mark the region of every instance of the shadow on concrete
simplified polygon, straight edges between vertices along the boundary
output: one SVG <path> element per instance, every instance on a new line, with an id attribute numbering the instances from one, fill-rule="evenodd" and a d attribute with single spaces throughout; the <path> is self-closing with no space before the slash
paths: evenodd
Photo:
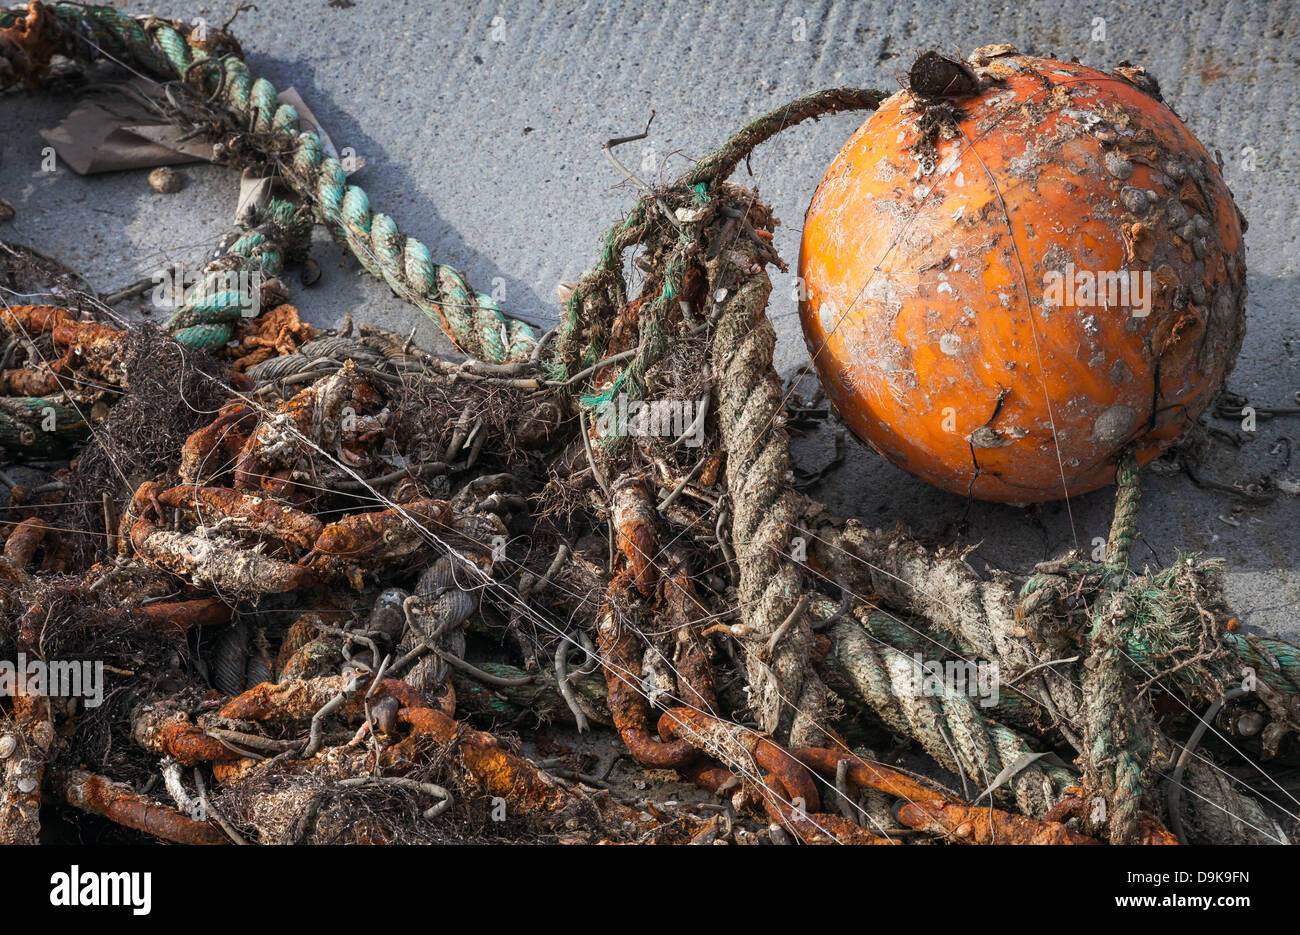
<path id="1" fill-rule="evenodd" d="M 484 250 L 491 250 L 491 244 L 473 244 L 458 230 L 443 219 L 433 198 L 424 192 L 407 167 L 431 155 L 406 152 L 394 156 L 365 132 L 360 122 L 314 79 L 319 67 L 311 59 L 273 60 L 253 55 L 249 59 L 250 69 L 256 74 L 292 76 L 292 80 L 277 86 L 297 88 L 338 147 L 350 146 L 368 161 L 350 180 L 365 189 L 368 182 L 382 178 L 384 185 L 403 194 L 401 205 L 385 205 L 375 198 L 371 208 L 391 215 L 403 233 L 420 240 L 428 246 L 436 261 L 453 265 L 466 274 L 472 288 L 482 292 L 491 292 L 493 279 L 502 279 L 508 300 L 504 310 L 536 323 L 551 311 L 528 283 L 503 271 Z"/>

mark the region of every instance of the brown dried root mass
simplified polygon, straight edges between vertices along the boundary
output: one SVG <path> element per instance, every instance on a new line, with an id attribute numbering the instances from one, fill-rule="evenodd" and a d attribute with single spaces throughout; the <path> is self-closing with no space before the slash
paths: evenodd
<path id="1" fill-rule="evenodd" d="M 209 421 L 230 395 L 223 365 L 210 356 L 182 348 L 151 326 L 141 325 L 128 330 L 122 340 L 122 356 L 127 392 L 114 404 L 78 456 L 73 469 L 67 497 L 71 504 L 58 513 L 57 525 L 80 530 L 104 530 L 102 494 L 108 492 L 111 500 L 123 505 L 143 481 L 175 475 L 178 451 L 191 433 Z M 105 540 L 90 534 L 74 538 L 74 550 L 78 564 L 83 568 L 105 554 Z"/>

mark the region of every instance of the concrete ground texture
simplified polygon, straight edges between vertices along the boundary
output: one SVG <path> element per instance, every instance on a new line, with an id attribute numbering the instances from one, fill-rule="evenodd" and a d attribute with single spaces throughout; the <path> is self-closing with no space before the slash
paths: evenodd
<path id="1" fill-rule="evenodd" d="M 1289 3 L 1068 3 L 1046 0 L 1013 3 L 623 2 L 466 3 L 260 0 L 233 24 L 254 74 L 299 91 L 339 148 L 349 147 L 367 163 L 354 177 L 375 205 L 428 246 L 435 259 L 462 269 L 476 289 L 499 296 L 508 312 L 544 325 L 557 320 L 556 282 L 576 279 L 596 258 L 602 233 L 630 208 L 637 193 L 600 154 L 604 140 L 639 132 L 655 112 L 649 138 L 620 150 L 622 159 L 646 180 L 670 179 L 748 120 L 812 90 L 843 85 L 896 89 L 918 51 L 962 53 L 995 41 L 1109 70 L 1123 59 L 1142 64 L 1159 79 L 1166 100 L 1212 152 L 1218 150 L 1238 205 L 1247 218 L 1248 330 L 1229 388 L 1257 406 L 1293 406 L 1300 381 L 1300 287 L 1297 69 L 1300 52 L 1300 7 Z M 54 126 L 76 102 L 19 91 L 0 98 L 0 193 L 18 209 L 0 237 L 32 245 L 69 263 L 106 293 L 177 261 L 195 270 L 232 221 L 238 175 L 206 163 L 180 167 L 187 185 L 177 196 L 154 195 L 140 170 L 80 178 L 64 165 L 44 173 L 39 129 Z M 1282 491 L 1264 505 L 1194 486 L 1186 476 L 1146 476 L 1135 564 L 1167 565 L 1180 550 L 1224 558 L 1231 599 L 1247 629 L 1300 638 L 1300 498 Z M 1034 563 L 1106 534 L 1113 503 L 1109 490 L 1031 509 L 967 502 L 924 485 L 848 439 L 842 462 L 812 494 L 876 527 L 904 522 L 933 542 L 976 545 L 969 561 L 1026 573 Z M 775 244 L 794 270 L 804 212 L 827 165 L 864 117 L 847 114 L 786 131 L 756 152 L 736 181 L 755 187 L 782 220 Z M 346 314 L 416 334 L 425 346 L 447 347 L 435 327 L 318 234 L 319 285 L 294 289 L 293 303 L 317 326 L 335 325 Z M 1300 475 L 1300 417 L 1261 420 L 1253 439 L 1239 448 L 1214 447 L 1201 471 L 1228 484 L 1270 478 L 1286 487 Z M 792 273 L 776 275 L 770 314 L 778 330 L 777 364 L 783 374 L 797 374 L 808 362 L 798 322 Z M 236 5 L 153 0 L 118 4 L 123 10 L 222 23 Z M 806 465 L 824 464 L 834 447 L 829 429 L 795 446 Z"/>

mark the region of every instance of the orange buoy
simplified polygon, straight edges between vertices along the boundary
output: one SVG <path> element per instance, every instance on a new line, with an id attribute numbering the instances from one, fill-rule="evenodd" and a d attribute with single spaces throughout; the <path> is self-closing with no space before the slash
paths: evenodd
<path id="1" fill-rule="evenodd" d="M 1159 96 L 1158 86 L 1138 67 L 1109 73 L 995 47 L 982 48 L 966 63 L 927 52 L 913 65 L 909 89 L 889 97 L 847 142 L 820 183 L 806 217 L 800 256 L 801 320 L 813 362 L 842 419 L 856 435 L 902 469 L 956 494 L 1026 504 L 1083 493 L 1113 482 L 1117 454 L 1131 447 L 1142 464 L 1178 439 L 1223 388 L 1244 338 L 1245 268 L 1242 218 L 1214 160 Z"/>

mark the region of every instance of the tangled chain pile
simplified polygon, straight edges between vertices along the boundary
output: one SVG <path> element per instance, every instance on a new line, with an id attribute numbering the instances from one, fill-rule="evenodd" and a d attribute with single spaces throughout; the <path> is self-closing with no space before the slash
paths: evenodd
<path id="1" fill-rule="evenodd" d="M 286 304 L 241 325 L 232 299 L 181 308 L 162 335 L 82 320 L 83 307 L 9 307 L 0 319 L 13 354 L 0 425 L 7 461 L 76 457 L 36 491 L 12 482 L 0 583 L 3 657 L 104 662 L 114 686 L 99 706 L 37 690 L 13 697 L 0 727 L 0 841 L 36 841 L 45 805 L 59 802 L 159 838 L 190 843 L 444 840 L 493 837 L 558 840 L 1047 843 L 1285 842 L 1288 792 L 1256 764 L 1269 784 L 1243 782 L 1199 743 L 1208 727 L 1225 748 L 1285 763 L 1300 719 L 1300 649 L 1234 633 L 1216 564 L 1188 556 L 1154 575 L 1128 569 L 1139 491 L 1135 465 L 1119 464 L 1117 508 L 1105 564 L 1069 557 L 1041 566 L 1017 593 L 1007 576 L 979 577 L 956 551 L 926 549 L 904 530 L 880 531 L 835 518 L 793 489 L 786 417 L 790 399 L 772 365 L 775 334 L 766 314 L 776 219 L 754 193 L 727 180 L 752 148 L 799 121 L 879 104 L 882 93 L 841 88 L 804 97 L 752 123 L 674 183 L 650 190 L 608 235 L 597 264 L 572 290 L 561 327 L 539 338 L 380 215 L 265 80 L 252 78 L 227 32 L 191 38 L 178 23 L 87 6 L 37 3 L 0 16 L 0 84 L 42 81 L 56 52 L 84 65 L 105 58 L 157 79 L 232 165 L 277 172 L 300 201 L 275 203 L 208 272 L 254 267 L 267 273 L 300 256 L 308 211 L 353 251 L 363 265 L 440 324 L 469 358 L 448 361 L 371 325 L 312 335 Z M 671 770 L 726 802 L 671 805 L 619 791 L 545 729 L 525 744 L 507 731 L 554 721 L 595 733 L 610 724 L 640 768 Z M 998 668 L 1002 689 L 992 706 L 949 682 L 927 686 L 923 661 Z M 642 435 L 618 420 L 620 405 L 693 401 L 673 433 Z M 114 455 L 114 409 L 164 424 L 135 465 Z M 76 491 L 104 490 L 102 547 L 72 549 L 93 515 Z M 895 738 L 912 748 L 919 775 L 854 751 Z M 128 347 L 149 340 L 183 358 L 169 380 Z M 55 438 L 36 424 L 47 404 L 68 409 Z M 631 284 L 624 270 L 631 251 L 645 279 Z"/>

